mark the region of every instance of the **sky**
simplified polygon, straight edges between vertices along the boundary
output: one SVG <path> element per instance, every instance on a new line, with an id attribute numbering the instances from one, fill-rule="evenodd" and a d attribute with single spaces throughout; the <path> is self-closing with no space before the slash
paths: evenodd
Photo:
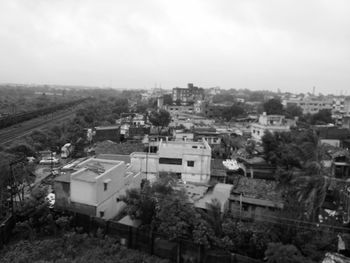
<path id="1" fill-rule="evenodd" d="M 188 82 L 206 88 L 218 86 L 224 89 L 243 89 L 300 92 L 312 92 L 312 88 L 316 87 L 316 92 L 350 95 L 350 1 L 344 0 L 161 0 L 0 0 L 0 83 L 49 84 L 100 86 L 109 86 L 122 89 L 148 89 L 156 86 L 168 89 L 175 87 L 186 87 Z"/>

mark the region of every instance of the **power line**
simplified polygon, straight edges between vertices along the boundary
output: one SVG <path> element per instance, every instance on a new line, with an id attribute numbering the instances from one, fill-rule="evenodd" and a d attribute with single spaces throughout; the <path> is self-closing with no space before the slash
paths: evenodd
<path id="1" fill-rule="evenodd" d="M 262 215 L 258 215 L 262 218 L 257 217 L 253 218 L 249 217 L 243 217 L 246 219 L 252 219 L 255 221 L 266 222 L 274 224 L 286 225 L 298 228 L 302 228 L 310 230 L 314 230 L 332 233 L 335 231 L 326 230 L 325 228 L 328 228 L 336 230 L 340 232 L 350 232 L 350 229 L 345 227 L 336 226 L 319 223 L 306 221 L 304 220 L 294 219 L 278 216 L 269 215 L 265 215 L 261 214 Z M 160 196 L 156 197 L 157 201 L 160 200 L 167 200 L 172 201 L 171 197 L 166 196 L 158 197 Z M 239 213 L 240 209 L 231 208 L 227 209 L 230 211 L 235 211 Z M 140 195 L 144 196 L 148 196 L 146 194 L 142 193 L 140 193 Z M 283 220 L 288 222 L 281 222 L 278 220 Z M 194 203 L 190 203 L 188 204 L 192 204 Z M 304 224 L 304 227 L 303 225 L 299 224 Z M 196 208 L 195 205 L 194 208 Z M 291 224 L 294 223 L 296 224 Z"/>

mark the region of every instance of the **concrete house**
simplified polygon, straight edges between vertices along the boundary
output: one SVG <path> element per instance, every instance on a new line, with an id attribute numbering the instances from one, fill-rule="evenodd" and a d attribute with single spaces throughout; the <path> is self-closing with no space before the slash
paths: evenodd
<path id="1" fill-rule="evenodd" d="M 251 136 L 254 140 L 259 141 L 260 141 L 267 130 L 273 133 L 276 132 L 283 132 L 290 131 L 290 129 L 291 123 L 288 123 L 288 122 L 283 115 L 268 115 L 267 116 L 265 112 L 261 115 L 260 115 L 258 123 L 253 123 L 251 126 Z"/>
<path id="2" fill-rule="evenodd" d="M 202 183 L 207 183 L 210 178 L 211 149 L 208 143 L 204 139 L 202 142 L 180 141 L 166 141 L 160 140 L 158 146 L 158 151 L 154 153 L 136 152 L 131 154 L 131 166 L 134 172 L 141 172 L 151 177 L 155 177 L 161 173 L 168 173 L 173 174 L 183 181 Z"/>
<path id="3" fill-rule="evenodd" d="M 64 175 L 56 178 L 54 187 L 57 198 L 57 205 L 61 208 L 88 215 L 99 217 L 105 219 L 110 219 L 119 214 L 125 205 L 119 198 L 123 195 L 127 189 L 140 187 L 142 178 L 140 173 L 134 172 L 128 167 L 127 167 L 123 161 L 93 158 L 91 158 L 77 165 L 76 170 L 68 176 Z"/>

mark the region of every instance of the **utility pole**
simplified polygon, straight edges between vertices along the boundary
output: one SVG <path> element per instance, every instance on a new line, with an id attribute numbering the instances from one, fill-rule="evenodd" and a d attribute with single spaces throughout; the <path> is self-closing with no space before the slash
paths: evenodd
<path id="1" fill-rule="evenodd" d="M 16 182 L 15 174 L 13 170 L 13 167 L 16 165 L 25 163 L 24 162 L 24 157 L 21 157 L 9 163 L 10 169 L 9 185 L 8 188 L 10 191 L 10 200 L 11 212 L 14 216 L 14 197 L 17 193 L 20 201 L 24 198 L 24 192 L 23 183 L 22 186 L 22 199 L 18 190 L 18 188 Z"/>

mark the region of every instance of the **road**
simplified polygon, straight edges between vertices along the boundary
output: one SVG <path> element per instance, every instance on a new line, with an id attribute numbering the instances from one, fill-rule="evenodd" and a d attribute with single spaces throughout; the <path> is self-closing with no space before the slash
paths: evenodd
<path id="1" fill-rule="evenodd" d="M 67 120 L 75 116 L 75 110 L 69 109 L 66 110 L 43 116 L 33 119 L 8 127 L 4 129 L 0 130 L 0 145 L 5 145 L 10 143 L 20 138 L 30 134 L 33 131 L 44 127 L 50 124 L 57 123 Z"/>

